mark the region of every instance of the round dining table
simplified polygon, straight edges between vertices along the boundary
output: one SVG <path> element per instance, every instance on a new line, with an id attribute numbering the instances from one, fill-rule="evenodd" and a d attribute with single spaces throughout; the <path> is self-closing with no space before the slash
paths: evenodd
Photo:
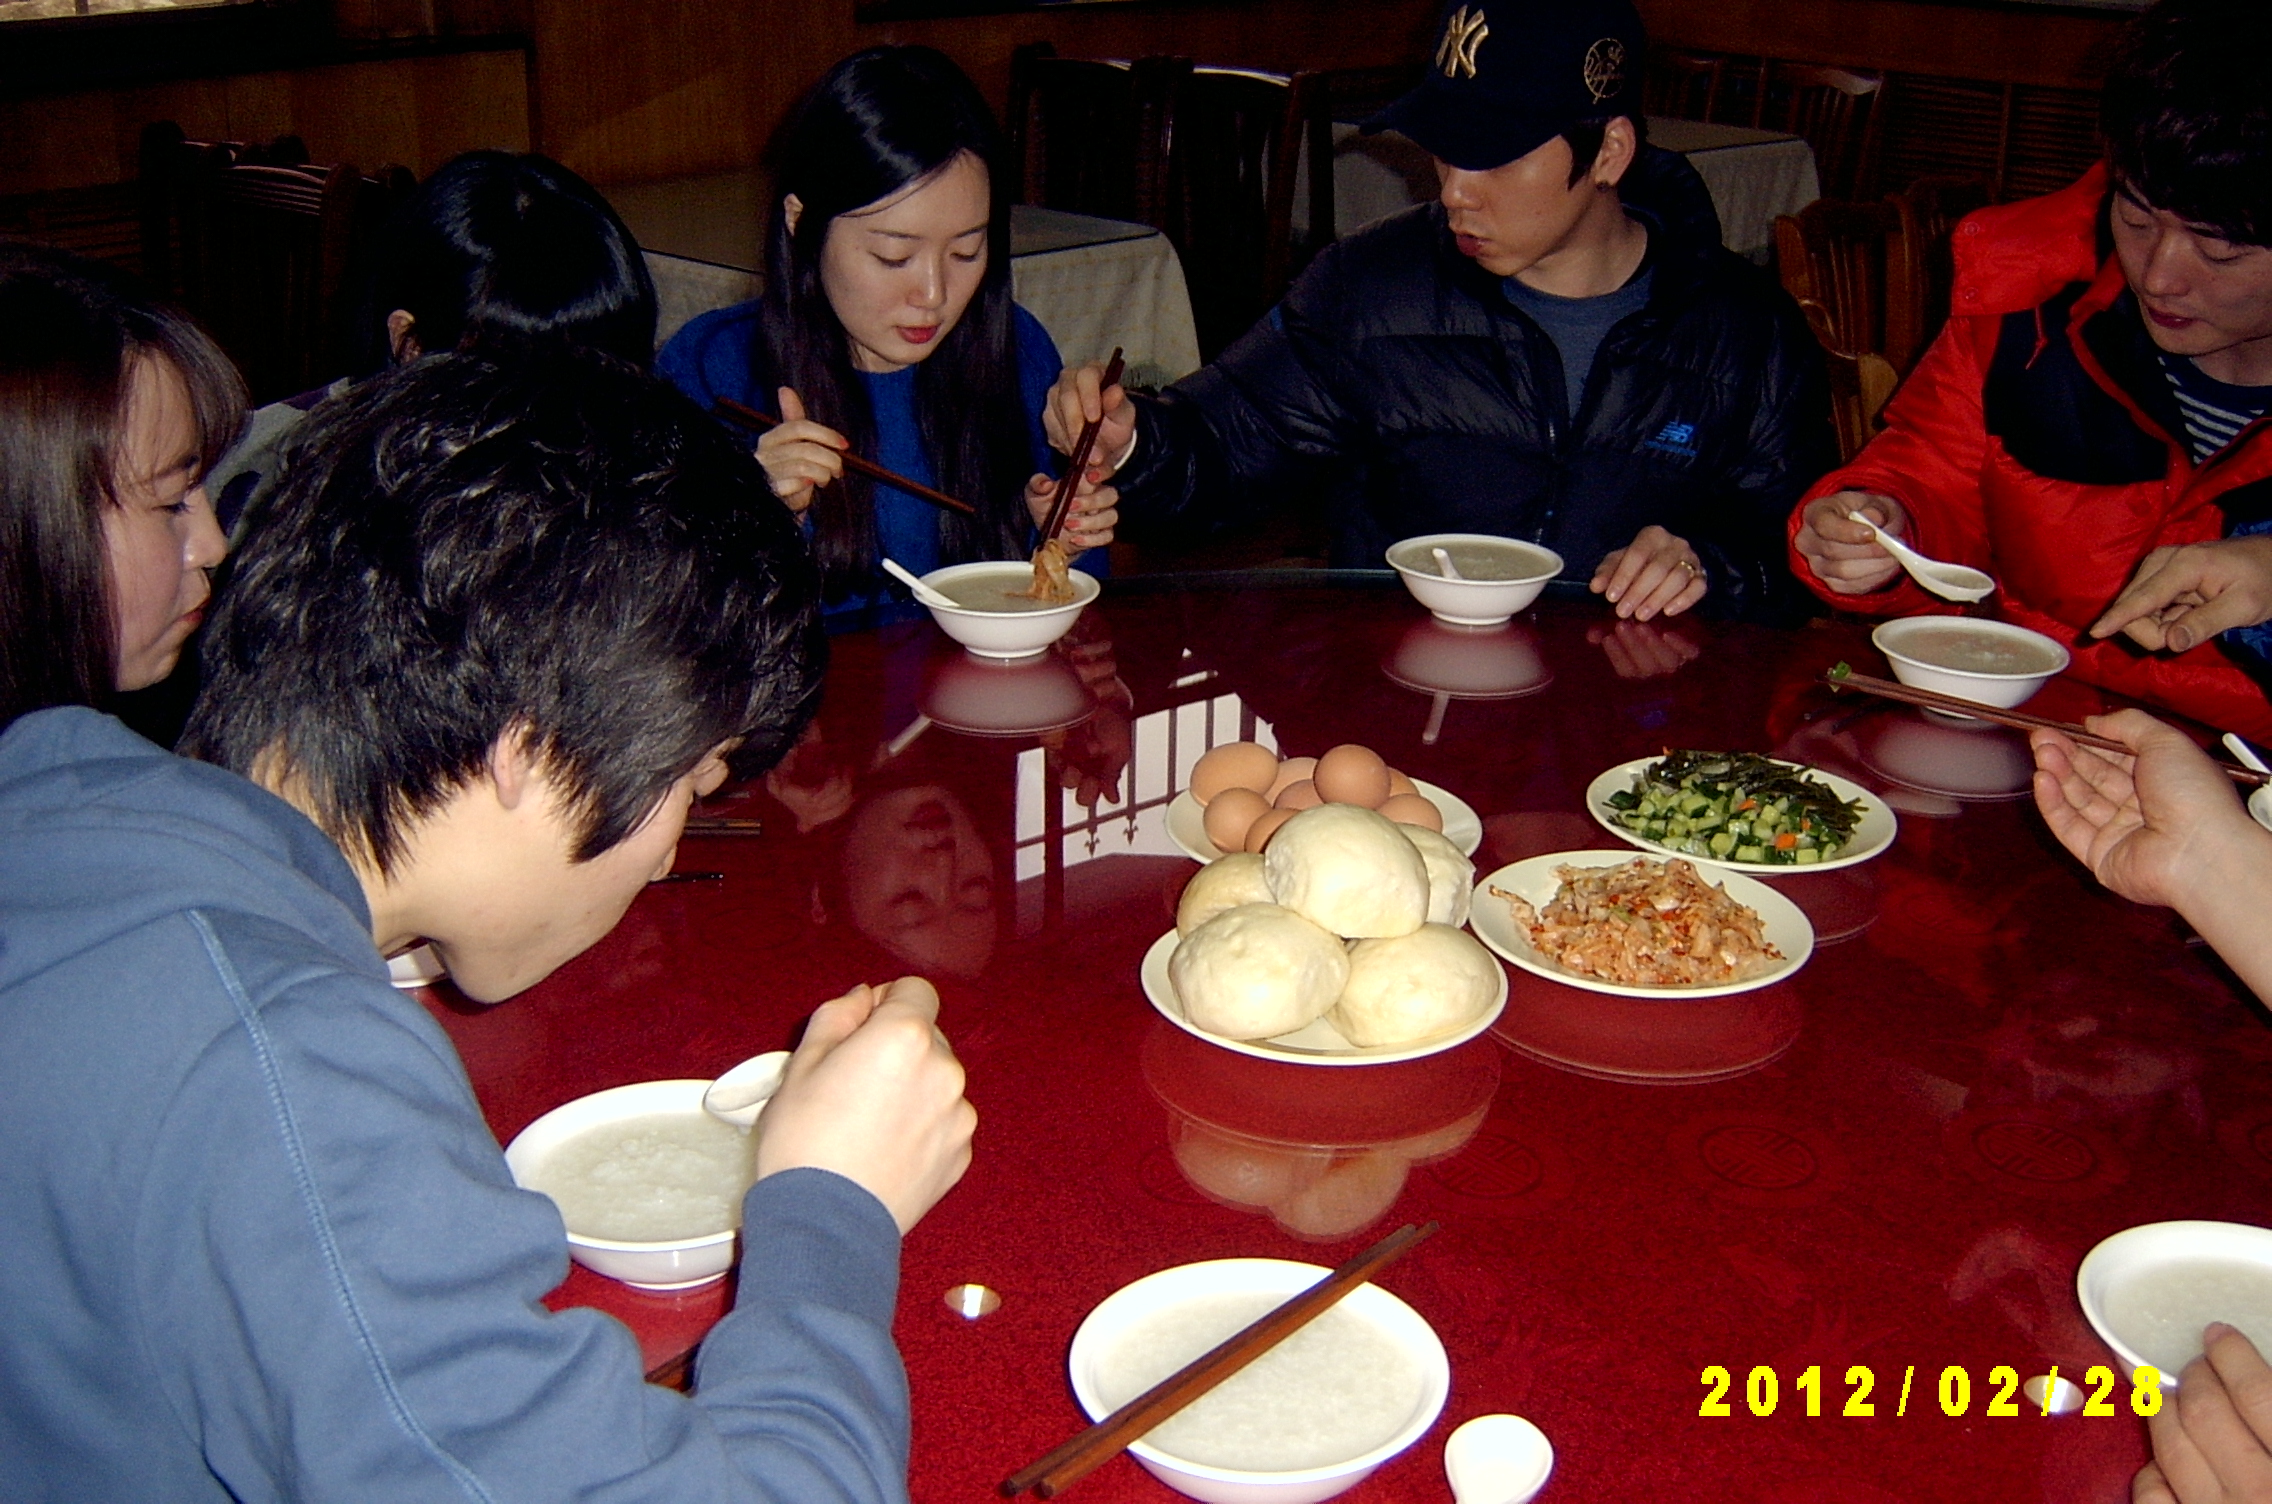
<path id="1" fill-rule="evenodd" d="M 1119 579 L 1048 655 L 1008 666 L 967 657 L 923 616 L 836 636 L 820 717 L 780 767 L 697 811 L 714 819 L 603 942 L 521 997 L 480 1009 L 441 984 L 420 994 L 453 1036 L 499 1143 L 569 1098 L 644 1078 L 709 1077 L 751 1054 L 792 1045 L 811 1007 L 859 982 L 931 977 L 979 1119 L 969 1173 L 904 1241 L 897 1327 L 913 1395 L 913 1499 L 975 1500 L 1082 1426 L 1065 1368 L 1074 1329 L 1105 1296 L 1152 1271 L 1200 1260 L 1262 1256 L 1332 1267 L 1405 1222 L 1441 1228 L 1377 1279 L 1432 1324 L 1450 1357 L 1450 1401 L 1426 1436 L 1344 1497 L 1354 1504 L 1449 1500 L 1442 1443 L 1462 1421 L 1504 1411 L 1533 1420 L 1554 1446 L 1551 1504 L 1697 1500 L 1793 1504 L 2123 1501 L 2149 1446 L 2130 1377 L 2084 1319 L 2074 1281 L 2084 1253 L 2118 1229 L 2172 1219 L 2272 1222 L 2272 1035 L 2254 1001 L 2175 915 L 2111 895 L 2055 843 L 2032 803 L 2023 735 L 1825 688 L 1831 665 L 1884 673 L 1862 622 L 1829 619 L 1789 632 L 1695 618 L 1619 623 L 1598 599 L 1554 594 L 1497 629 L 1438 624 L 1382 574 L 1298 571 Z M 1477 874 L 1544 853 L 1623 848 L 1586 810 L 1585 789 L 1606 768 L 1680 747 L 1763 752 L 1854 780 L 1896 812 L 1899 832 L 1871 861 L 1770 879 L 1808 915 L 1816 949 L 1787 981 L 1715 999 L 1610 997 L 1509 967 L 1507 1006 L 1483 1035 L 1400 1063 L 1333 1066 L 1250 1057 L 1180 1029 L 1147 999 L 1138 971 L 1198 865 L 1176 846 L 1172 806 L 1202 752 L 1237 739 L 1300 755 L 1355 741 L 1470 806 L 1482 825 Z M 689 1353 L 731 1300 L 731 1280 L 680 1293 L 641 1292 L 577 1267 L 550 1300 L 610 1311 L 638 1336 L 654 1382 L 688 1383 Z M 1176 1498 L 1124 1455 L 1072 1487 L 1098 1502 Z M 2046 1414 L 2016 1386 L 2057 1369 L 2102 1413 Z M 2099 691 L 2055 679 L 2028 709 L 2069 721 L 2107 706 Z"/>

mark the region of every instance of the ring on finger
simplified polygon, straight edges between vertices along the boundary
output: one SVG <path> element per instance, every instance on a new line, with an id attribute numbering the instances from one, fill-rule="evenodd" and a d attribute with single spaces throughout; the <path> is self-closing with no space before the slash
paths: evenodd
<path id="1" fill-rule="evenodd" d="M 1687 572 L 1690 577 L 1695 578 L 1700 574 L 1696 564 L 1688 558 L 1684 557 L 1677 561 L 1678 567 Z"/>

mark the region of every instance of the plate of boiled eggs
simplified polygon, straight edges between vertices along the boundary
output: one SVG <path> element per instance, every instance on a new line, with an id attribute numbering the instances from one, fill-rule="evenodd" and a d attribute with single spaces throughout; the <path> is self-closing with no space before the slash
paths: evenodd
<path id="1" fill-rule="evenodd" d="M 1284 758 L 1255 742 L 1232 742 L 1211 749 L 1194 765 L 1189 786 L 1169 803 L 1166 820 L 1169 837 L 1184 854 L 1204 864 L 1230 852 L 1260 852 L 1272 834 L 1301 810 L 1327 803 L 1351 804 L 1377 811 L 1390 820 L 1439 831 L 1465 855 L 1472 856 L 1481 845 L 1483 822 L 1472 806 L 1437 785 L 1407 777 L 1362 744 L 1342 744 L 1317 757 Z"/>

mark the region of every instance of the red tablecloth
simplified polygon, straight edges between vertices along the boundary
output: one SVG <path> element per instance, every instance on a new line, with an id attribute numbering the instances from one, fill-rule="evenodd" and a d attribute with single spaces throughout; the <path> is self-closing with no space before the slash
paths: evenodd
<path id="1" fill-rule="evenodd" d="M 913 1492 L 920 1501 L 972 1500 L 1078 1426 L 1063 1363 L 1072 1329 L 1105 1294 L 1159 1267 L 1250 1254 L 1334 1264 L 1402 1220 L 1440 1219 L 1443 1231 L 1381 1280 L 1433 1322 L 1452 1358 L 1453 1394 L 1436 1431 L 1349 1496 L 1351 1502 L 1448 1499 L 1440 1442 L 1459 1421 L 1495 1410 L 1530 1416 L 1558 1450 L 1550 1501 L 2119 1501 L 2147 1449 L 2119 1385 L 2114 1418 L 1990 1417 L 1994 1369 L 2078 1376 L 2111 1358 L 2080 1317 L 2072 1277 L 2085 1250 L 2120 1227 L 2178 1217 L 2272 1222 L 2272 1038 L 2241 992 L 2171 916 L 2106 895 L 2054 845 L 2025 796 L 2027 755 L 2017 735 L 1826 694 L 1809 681 L 1839 658 L 1876 665 L 1862 629 L 1614 628 L 1594 603 L 1550 603 L 1497 633 L 1437 628 L 1399 592 L 1350 586 L 1117 592 L 1092 611 L 1081 642 L 1014 676 L 965 661 L 924 621 L 839 640 L 820 732 L 777 783 L 733 807 L 768 821 L 760 839 L 689 839 L 678 862 L 726 880 L 653 888 L 604 943 L 528 995 L 483 1012 L 433 994 L 501 1140 L 571 1096 L 641 1078 L 706 1074 L 792 1039 L 808 1007 L 852 983 L 921 970 L 935 978 L 981 1121 L 972 1170 L 906 1243 L 899 1334 L 915 1394 Z M 1165 844 L 1162 808 L 1199 750 L 1250 733 L 1297 754 L 1356 739 L 1471 803 L 1487 827 L 1478 870 L 1544 851 L 1615 845 L 1582 813 L 1581 790 L 1604 767 L 1676 745 L 1772 750 L 1859 779 L 1902 812 L 1894 849 L 1863 867 L 1790 882 L 1825 942 L 1791 984 L 1723 1001 L 1681 1004 L 1611 1000 L 1513 973 L 1510 1008 L 1488 1037 L 1423 1063 L 1342 1071 L 1258 1063 L 1189 1039 L 1146 1004 L 1136 971 L 1194 866 Z M 649 1297 L 578 1270 L 556 1298 L 622 1315 L 658 1365 L 683 1352 L 722 1308 L 725 1288 Z M 1174 1497 L 1123 1458 L 1078 1486 L 1095 1501 Z M 1000 1292 L 998 1312 L 966 1322 L 941 1297 L 967 1280 Z M 2030 708 L 2068 717 L 2096 708 L 2094 692 L 2056 682 Z M 1700 1417 L 1710 1365 L 1729 1370 L 1728 1417 Z M 1746 1378 L 1763 1366 L 1777 1378 L 1773 1416 L 1750 1412 Z M 1846 1415 L 1853 1367 L 1870 1370 L 1872 1416 Z M 970 734 L 1085 713 L 1087 722 L 1047 734 Z M 1966 1414 L 1944 1414 L 1944 1369 L 1966 1370 Z M 1797 1386 L 1819 1367 L 1820 1416 Z"/>

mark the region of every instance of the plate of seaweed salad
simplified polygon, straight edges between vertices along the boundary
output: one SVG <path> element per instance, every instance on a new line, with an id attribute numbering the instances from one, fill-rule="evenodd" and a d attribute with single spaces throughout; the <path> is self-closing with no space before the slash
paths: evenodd
<path id="1" fill-rule="evenodd" d="M 1858 785 L 1834 775 L 1752 753 L 1680 750 L 1618 765 L 1600 774 L 1586 789 L 1587 810 L 1607 831 L 1640 848 L 1756 875 L 1829 870 L 1868 861 L 1889 847 L 1898 830 L 1892 809 Z"/>

